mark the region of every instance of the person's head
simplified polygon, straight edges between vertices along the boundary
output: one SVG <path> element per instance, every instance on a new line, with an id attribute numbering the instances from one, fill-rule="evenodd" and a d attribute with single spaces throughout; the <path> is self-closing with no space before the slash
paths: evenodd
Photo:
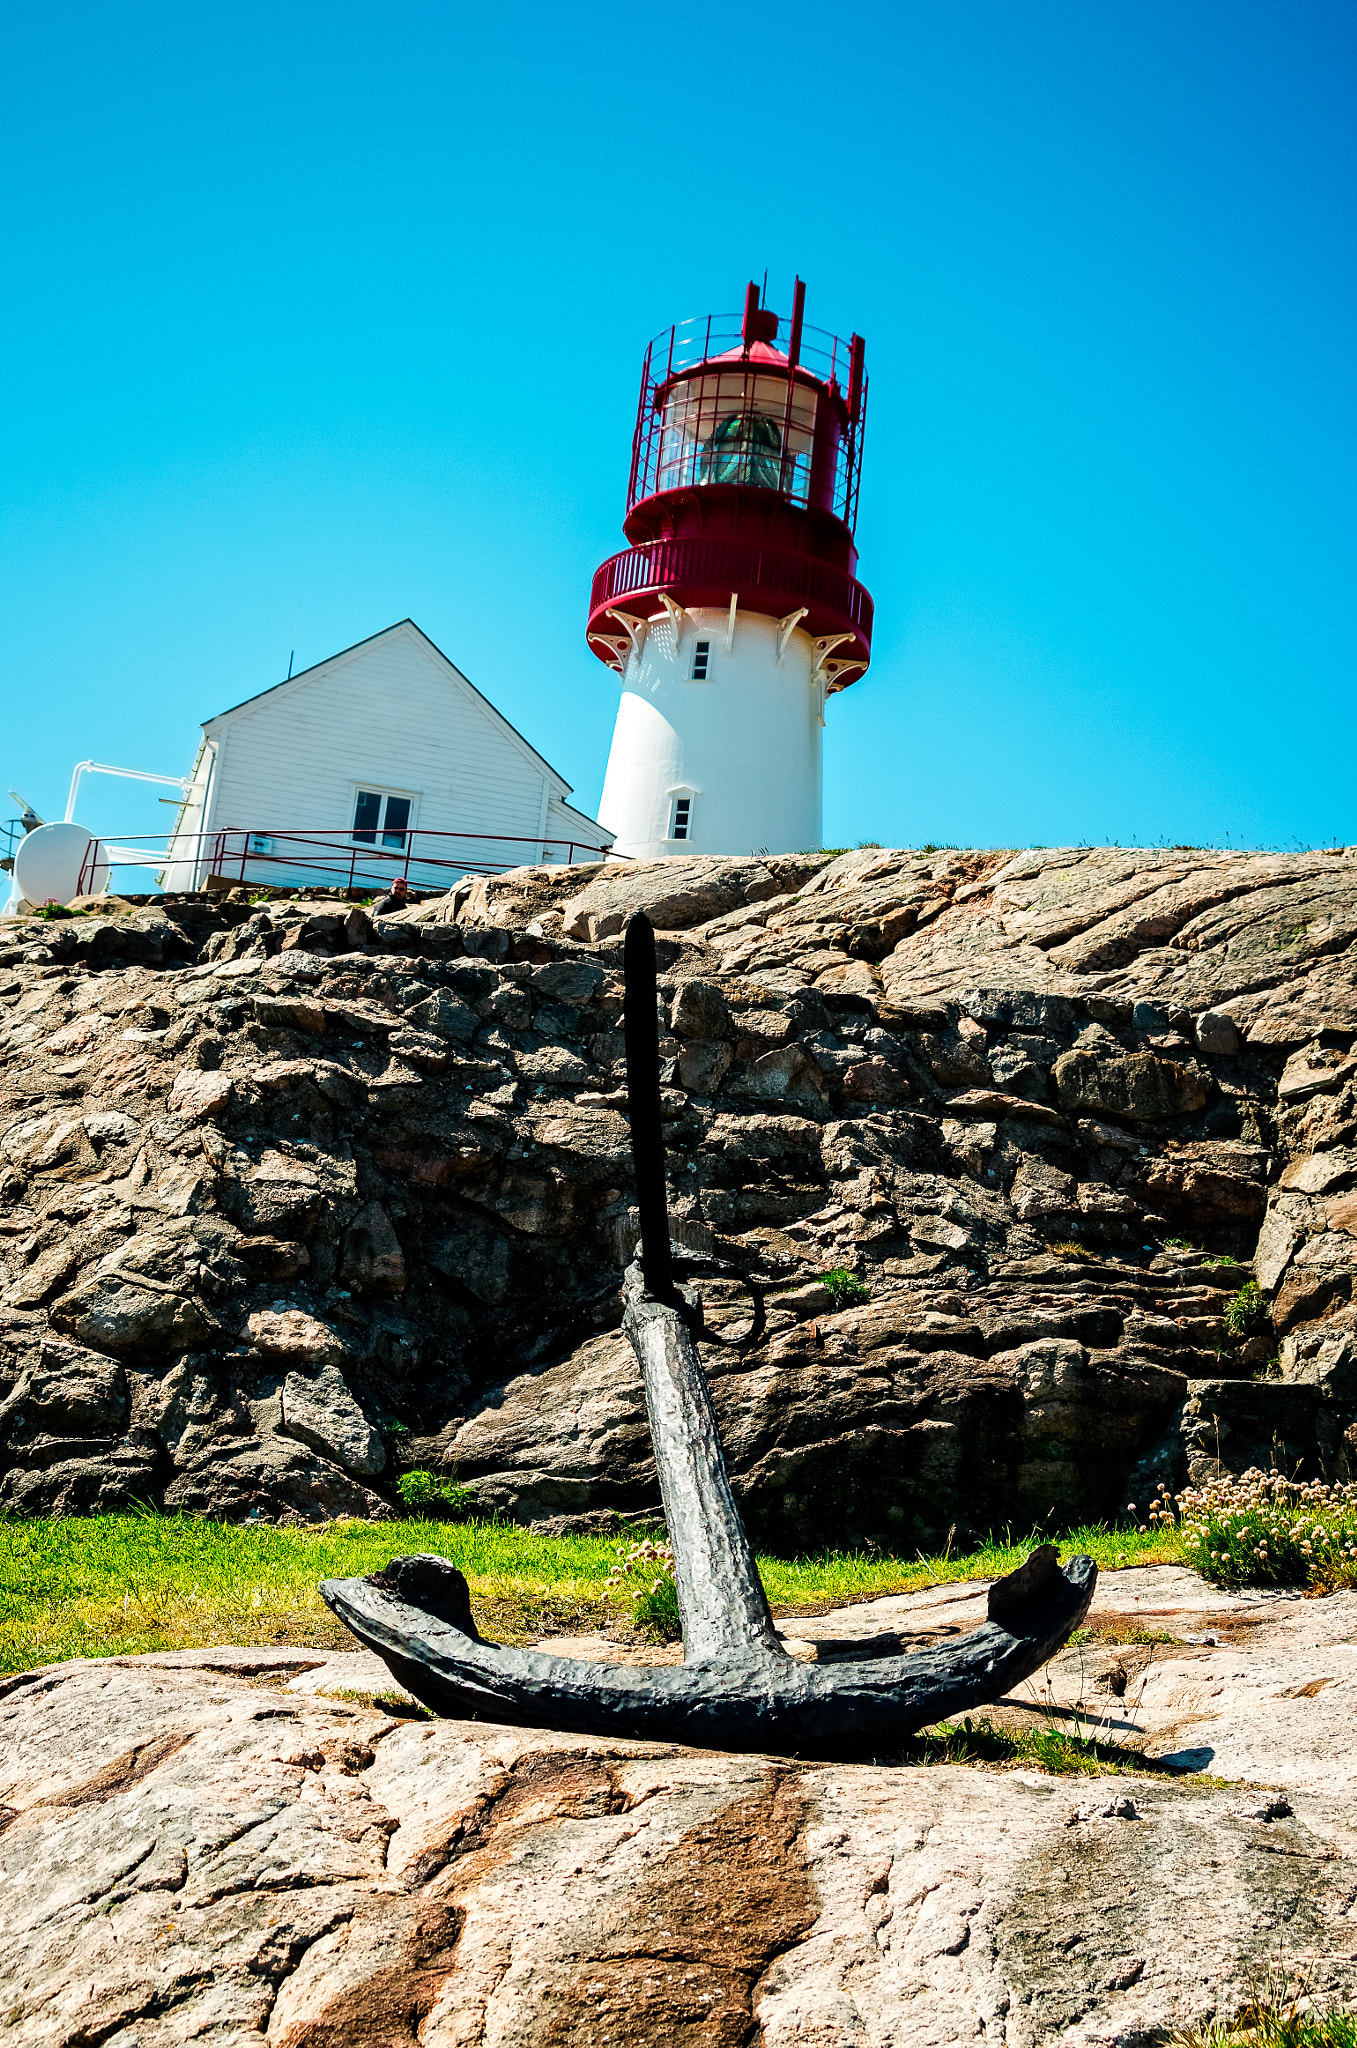
<path id="1" fill-rule="evenodd" d="M 403 876 L 399 876 L 393 881 L 391 893 L 398 898 L 403 899 L 408 895 L 408 880 Z"/>

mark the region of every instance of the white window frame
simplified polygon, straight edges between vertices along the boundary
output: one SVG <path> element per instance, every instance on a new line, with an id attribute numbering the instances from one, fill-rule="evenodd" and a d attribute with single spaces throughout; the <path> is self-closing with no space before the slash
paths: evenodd
<path id="1" fill-rule="evenodd" d="M 690 845 L 692 841 L 692 831 L 693 817 L 699 793 L 692 788 L 680 787 L 669 792 L 669 811 L 667 836 L 669 843 L 679 845 Z M 688 804 L 687 831 L 683 837 L 677 836 L 675 830 L 678 821 L 677 810 L 680 803 Z"/>
<path id="2" fill-rule="evenodd" d="M 407 838 L 418 829 L 418 812 L 422 792 L 380 783 L 373 779 L 356 780 L 351 781 L 350 819 L 346 834 L 351 839 L 360 828 L 355 824 L 358 795 L 365 793 L 382 797 L 382 822 L 375 827 L 376 839 L 371 843 L 372 851 L 393 854 L 410 848 L 384 847 L 382 837 L 385 827 L 386 800 L 391 797 L 408 800 L 410 804 L 409 818 L 403 830 Z M 355 843 L 368 845 L 367 840 Z"/>

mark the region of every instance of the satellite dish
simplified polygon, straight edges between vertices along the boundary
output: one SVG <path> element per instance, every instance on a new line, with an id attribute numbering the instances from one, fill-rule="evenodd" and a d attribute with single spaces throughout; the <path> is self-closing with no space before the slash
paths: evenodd
<path id="1" fill-rule="evenodd" d="M 15 850 L 13 875 L 16 887 L 24 899 L 38 908 L 51 901 L 66 905 L 81 891 L 82 869 L 85 894 L 103 893 L 110 878 L 110 865 L 100 857 L 92 870 L 86 865 L 94 840 L 85 827 L 70 821 L 43 825 L 25 836 Z"/>

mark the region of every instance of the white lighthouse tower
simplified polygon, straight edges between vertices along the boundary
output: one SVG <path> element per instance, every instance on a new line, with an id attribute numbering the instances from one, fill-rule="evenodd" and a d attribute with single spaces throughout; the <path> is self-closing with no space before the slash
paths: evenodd
<path id="1" fill-rule="evenodd" d="M 591 647 L 621 677 L 622 691 L 598 817 L 622 854 L 787 852 L 819 847 L 821 834 L 821 743 L 825 699 L 863 675 L 870 659 L 873 600 L 855 576 L 854 531 L 867 386 L 861 337 L 844 342 L 803 324 L 805 286 L 797 280 L 790 324 L 761 305 L 758 285 L 749 284 L 742 321 L 715 316 L 683 322 L 651 343 L 644 366 L 624 530 L 632 546 L 604 563 L 594 578 L 588 631 Z"/>

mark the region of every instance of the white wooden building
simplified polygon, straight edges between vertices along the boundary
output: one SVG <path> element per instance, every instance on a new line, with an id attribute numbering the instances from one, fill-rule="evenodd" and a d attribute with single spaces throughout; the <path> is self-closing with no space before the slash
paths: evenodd
<path id="1" fill-rule="evenodd" d="M 567 803 L 571 787 L 409 618 L 206 721 L 185 804 L 178 814 L 162 884 L 168 889 L 202 888 L 210 871 L 248 882 L 362 888 L 384 887 L 401 872 L 417 887 L 448 886 L 458 875 L 544 861 L 593 861 L 611 845 L 611 834 Z"/>

